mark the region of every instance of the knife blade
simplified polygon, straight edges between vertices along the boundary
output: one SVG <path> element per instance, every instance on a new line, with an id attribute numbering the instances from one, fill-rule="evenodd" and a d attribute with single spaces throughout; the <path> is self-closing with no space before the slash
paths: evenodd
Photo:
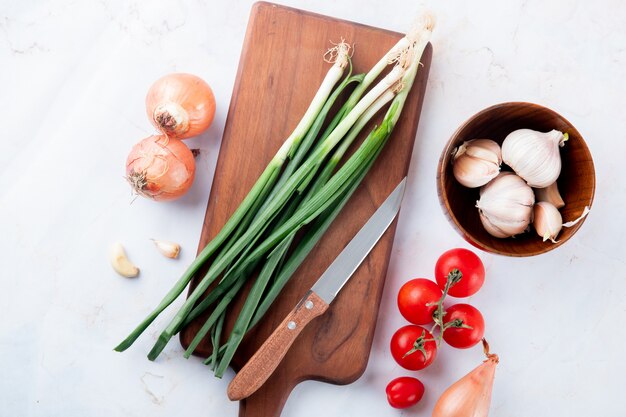
<path id="1" fill-rule="evenodd" d="M 403 196 L 406 183 L 406 177 L 399 184 L 350 242 L 316 282 L 311 289 L 329 305 L 338 293 L 372 249 L 389 226 L 398 212 Z"/>
<path id="2" fill-rule="evenodd" d="M 341 289 L 373 248 L 395 218 L 400 208 L 406 185 L 405 177 L 342 251 L 311 288 L 258 350 L 238 373 L 228 386 L 227 395 L 233 401 L 240 400 L 246 398 L 256 391 L 270 376 L 274 371 L 304 327 L 314 318 L 324 313 Z"/>

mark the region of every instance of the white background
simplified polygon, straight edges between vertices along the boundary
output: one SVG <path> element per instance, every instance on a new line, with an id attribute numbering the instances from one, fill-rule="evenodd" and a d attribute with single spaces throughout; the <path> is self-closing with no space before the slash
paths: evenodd
<path id="1" fill-rule="evenodd" d="M 172 313 L 170 309 L 123 355 L 111 349 L 158 301 L 195 254 L 248 16 L 252 1 L 2 1 L 0 8 L 0 112 L 2 125 L 0 157 L 0 416 L 148 416 L 195 415 L 236 416 L 237 404 L 228 402 L 224 390 L 233 373 L 216 380 L 197 358 L 184 360 L 177 342 L 171 343 L 157 362 L 149 362 L 144 355 Z M 626 56 L 626 3 L 620 0 L 588 1 L 418 1 L 301 1 L 286 2 L 297 7 L 399 31 L 407 30 L 414 15 L 426 4 L 438 14 L 432 67 L 370 361 L 366 372 L 357 383 L 341 387 L 309 381 L 296 387 L 285 407 L 283 417 L 428 415 L 441 391 L 482 361 L 480 348 L 458 352 L 444 346 L 435 364 L 418 374 L 401 370 L 389 355 L 388 342 L 394 330 L 404 324 L 395 306 L 395 295 L 403 282 L 417 276 L 431 277 L 438 254 L 452 247 L 467 245 L 446 222 L 436 197 L 435 168 L 442 146 L 459 124 L 478 110 L 501 101 L 525 100 L 549 106 L 571 120 L 586 139 L 596 163 L 597 187 L 594 207 L 582 229 L 564 246 L 539 258 L 515 259 L 480 253 L 488 271 L 486 285 L 471 301 L 483 311 L 493 349 L 501 356 L 494 389 L 491 415 L 513 417 L 540 415 L 623 417 L 626 413 L 625 315 L 626 311 L 626 243 L 624 161 L 626 146 L 624 127 Z M 213 86 L 219 107 L 211 130 L 191 143 L 202 150 L 192 191 L 177 202 L 159 203 L 138 199 L 132 204 L 128 186 L 122 178 L 125 159 L 130 146 L 153 131 L 144 113 L 144 96 L 151 82 L 172 70 L 201 74 Z M 383 390 L 389 380 L 403 374 L 419 376 L 428 390 L 421 405 L 403 412 L 388 407 Z M 108 264 L 107 250 L 112 242 L 123 241 L 131 258 L 142 268 L 141 277 L 132 281 L 117 277 Z M 181 260 L 171 261 L 155 253 L 150 237 L 174 240 L 182 244 Z"/>

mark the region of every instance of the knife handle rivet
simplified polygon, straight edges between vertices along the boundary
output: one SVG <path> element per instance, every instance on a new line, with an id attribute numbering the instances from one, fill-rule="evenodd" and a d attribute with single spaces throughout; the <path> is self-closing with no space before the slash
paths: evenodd
<path id="1" fill-rule="evenodd" d="M 313 302 L 311 300 L 307 300 L 305 303 L 305 305 L 306 309 L 311 310 L 314 306 Z"/>
<path id="2" fill-rule="evenodd" d="M 289 323 L 288 321 L 287 328 L 290 330 L 294 330 L 296 327 L 296 323 L 294 321 L 290 321 Z"/>

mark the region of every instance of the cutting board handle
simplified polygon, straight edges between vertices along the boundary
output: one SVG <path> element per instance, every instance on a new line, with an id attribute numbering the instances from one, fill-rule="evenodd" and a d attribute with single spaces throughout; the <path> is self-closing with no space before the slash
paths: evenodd
<path id="1" fill-rule="evenodd" d="M 262 386 L 259 390 L 249 397 L 239 402 L 239 417 L 279 417 L 290 394 L 294 386 L 284 378 L 272 378 L 268 383 Z"/>
<path id="2" fill-rule="evenodd" d="M 329 305 L 314 292 L 310 290 L 286 317 L 248 362 L 237 374 L 228 386 L 228 397 L 232 400 L 240 400 L 253 394 L 272 374 L 284 357 L 296 338 L 307 324 L 314 318 L 321 315 L 328 309 Z"/>

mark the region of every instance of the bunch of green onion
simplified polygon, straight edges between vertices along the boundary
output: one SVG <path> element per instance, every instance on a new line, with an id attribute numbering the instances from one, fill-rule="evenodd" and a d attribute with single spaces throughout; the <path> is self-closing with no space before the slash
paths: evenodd
<path id="1" fill-rule="evenodd" d="M 139 337 L 161 312 L 169 306 L 184 290 L 194 276 L 198 284 L 159 337 L 147 357 L 152 361 L 160 354 L 170 339 L 193 320 L 212 307 L 211 313 L 185 352 L 188 358 L 207 335 L 213 346 L 212 353 L 205 361 L 219 378 L 225 372 L 245 334 L 262 318 L 287 282 L 345 205 L 378 157 L 398 120 L 420 65 L 420 59 L 429 40 L 433 25 L 432 17 L 427 15 L 418 21 L 417 27 L 395 45 L 367 74 L 351 75 L 350 46 L 343 42 L 337 45 L 326 55 L 333 63 L 299 124 L 285 141 L 240 205 L 213 240 L 208 243 L 161 302 L 115 350 L 124 351 Z M 227 338 L 222 334 L 227 307 L 249 279 L 256 277 L 232 330 Z M 351 144 L 375 114 L 388 104 L 388 109 L 381 124 L 373 129 L 352 155 L 337 169 Z M 347 100 L 331 119 L 330 111 L 342 92 L 351 84 L 357 85 Z M 379 82 L 373 85 L 382 72 L 391 65 L 391 69 Z M 294 237 L 305 225 L 304 233 L 299 240 Z M 202 276 L 196 276 L 201 267 L 208 271 Z M 328 118 L 328 127 L 321 131 Z"/>

